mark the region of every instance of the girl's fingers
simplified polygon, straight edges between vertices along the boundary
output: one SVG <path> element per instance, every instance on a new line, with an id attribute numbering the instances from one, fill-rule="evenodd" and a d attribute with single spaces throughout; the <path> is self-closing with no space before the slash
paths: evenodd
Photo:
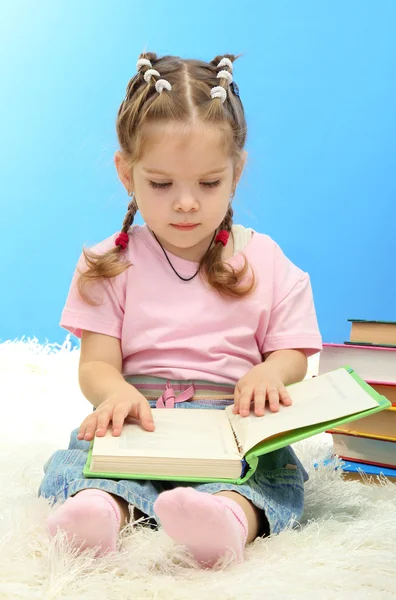
<path id="1" fill-rule="evenodd" d="M 149 404 L 144 402 L 139 405 L 139 418 L 142 426 L 145 430 L 150 431 L 154 431 L 155 427 L 152 414 L 151 408 Z"/>
<path id="2" fill-rule="evenodd" d="M 79 439 L 83 439 L 83 438 L 85 434 L 86 429 L 85 424 L 85 419 L 81 424 L 78 430 L 77 437 Z"/>
<path id="3" fill-rule="evenodd" d="M 88 431 L 94 430 L 96 422 L 96 415 L 91 415 L 85 419 L 80 426 L 78 434 L 78 439 L 82 440 L 86 438 Z M 93 426 L 91 425 L 92 421 L 92 417 L 94 417 L 94 424 Z"/>
<path id="4" fill-rule="evenodd" d="M 267 391 L 267 395 L 269 403 L 270 410 L 273 412 L 278 412 L 279 410 L 279 393 L 277 388 L 269 388 Z"/>
<path id="5" fill-rule="evenodd" d="M 88 441 L 92 440 L 95 434 L 95 432 L 97 428 L 97 418 L 92 419 L 94 420 L 91 419 L 87 425 L 85 434 L 84 439 Z"/>
<path id="6" fill-rule="evenodd" d="M 289 406 L 292 404 L 292 400 L 285 387 L 281 387 L 283 388 L 279 388 L 279 396 L 280 400 L 284 405 Z"/>
<path id="7" fill-rule="evenodd" d="M 84 439 L 85 433 L 85 426 L 80 426 L 79 430 L 78 431 L 77 438 L 80 440 Z"/>
<path id="8" fill-rule="evenodd" d="M 240 392 L 238 386 L 236 386 L 234 392 L 234 401 L 233 412 L 234 414 L 238 414 L 239 412 L 239 408 Z"/>
<path id="9" fill-rule="evenodd" d="M 127 415 L 129 411 L 129 406 L 120 404 L 115 407 L 113 412 L 112 419 L 112 435 L 117 436 L 121 434 L 124 423 Z"/>
<path id="10" fill-rule="evenodd" d="M 110 408 L 99 412 L 97 416 L 97 424 L 96 431 L 93 426 L 90 432 L 94 433 L 99 437 L 103 437 L 106 433 L 110 421 L 112 417 L 113 410 L 114 409 Z"/>
<path id="11" fill-rule="evenodd" d="M 253 388 L 246 387 L 240 392 L 239 405 L 239 414 L 242 416 L 246 416 L 250 414 L 250 406 L 252 401 L 253 393 Z"/>
<path id="12" fill-rule="evenodd" d="M 254 404 L 255 414 L 258 416 L 263 416 L 265 412 L 266 394 L 266 387 L 261 387 L 254 390 Z"/>

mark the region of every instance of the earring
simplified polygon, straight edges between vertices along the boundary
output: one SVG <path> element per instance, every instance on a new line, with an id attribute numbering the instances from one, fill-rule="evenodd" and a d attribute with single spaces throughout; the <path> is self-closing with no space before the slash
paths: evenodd
<path id="1" fill-rule="evenodd" d="M 133 197 L 134 194 L 132 190 L 130 191 L 128 191 L 128 195 L 131 197 Z"/>

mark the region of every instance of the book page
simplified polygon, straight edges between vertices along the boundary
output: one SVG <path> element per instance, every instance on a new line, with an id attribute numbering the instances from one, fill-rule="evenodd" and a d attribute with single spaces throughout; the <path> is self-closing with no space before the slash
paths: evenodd
<path id="1" fill-rule="evenodd" d="M 241 459 L 236 443 L 235 438 L 224 410 L 186 409 L 154 409 L 153 416 L 156 428 L 154 432 L 147 432 L 137 423 L 124 425 L 121 435 L 117 437 L 112 436 L 111 430 L 107 430 L 105 437 L 94 437 L 92 457 L 103 456 L 126 457 L 197 458 L 224 459 L 228 457 Z"/>
<path id="2" fill-rule="evenodd" d="M 370 396 L 348 372 L 342 368 L 320 376 L 287 386 L 288 391 L 293 403 L 290 407 L 280 404 L 279 412 L 272 413 L 267 404 L 264 416 L 258 417 L 251 413 L 247 418 L 232 413 L 232 405 L 226 408 L 226 412 L 242 447 L 244 454 L 257 444 L 272 436 L 280 433 L 346 416 L 378 406 L 376 400 Z"/>

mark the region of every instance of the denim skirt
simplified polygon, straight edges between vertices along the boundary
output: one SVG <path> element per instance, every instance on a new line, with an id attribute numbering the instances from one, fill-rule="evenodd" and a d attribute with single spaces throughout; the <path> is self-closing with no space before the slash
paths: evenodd
<path id="1" fill-rule="evenodd" d="M 233 491 L 239 493 L 264 512 L 268 533 L 277 534 L 287 527 L 294 526 L 301 518 L 304 508 L 304 484 L 308 479 L 308 475 L 293 449 L 289 446 L 264 455 L 260 457 L 257 469 L 250 479 L 241 484 L 219 482 L 205 483 L 87 478 L 82 474 L 87 458 L 90 442 L 77 439 L 78 427 L 71 432 L 68 448 L 55 451 L 44 465 L 44 476 L 39 488 L 38 495 L 47 498 L 51 504 L 61 503 L 83 489 L 97 488 L 121 497 L 150 518 L 152 523 L 157 523 L 157 519 L 153 506 L 159 494 L 164 491 L 183 486 L 192 487 L 199 491 L 214 494 L 221 491 Z M 232 399 L 218 399 L 223 395 L 232 395 L 234 389 L 226 385 L 203 381 L 167 380 L 151 377 L 130 377 L 126 379 L 143 393 L 150 403 L 155 421 L 155 410 L 162 410 L 169 406 L 179 409 L 223 410 L 233 403 Z M 153 397 L 160 396 L 157 401 Z"/>

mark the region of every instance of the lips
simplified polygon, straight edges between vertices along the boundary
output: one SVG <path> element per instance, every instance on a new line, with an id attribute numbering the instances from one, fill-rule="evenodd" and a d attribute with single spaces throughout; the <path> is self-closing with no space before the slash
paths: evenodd
<path id="1" fill-rule="evenodd" d="M 172 227 L 177 229 L 180 230 L 184 230 L 186 231 L 191 230 L 196 228 L 200 224 L 179 223 L 181 224 L 171 224 Z"/>

